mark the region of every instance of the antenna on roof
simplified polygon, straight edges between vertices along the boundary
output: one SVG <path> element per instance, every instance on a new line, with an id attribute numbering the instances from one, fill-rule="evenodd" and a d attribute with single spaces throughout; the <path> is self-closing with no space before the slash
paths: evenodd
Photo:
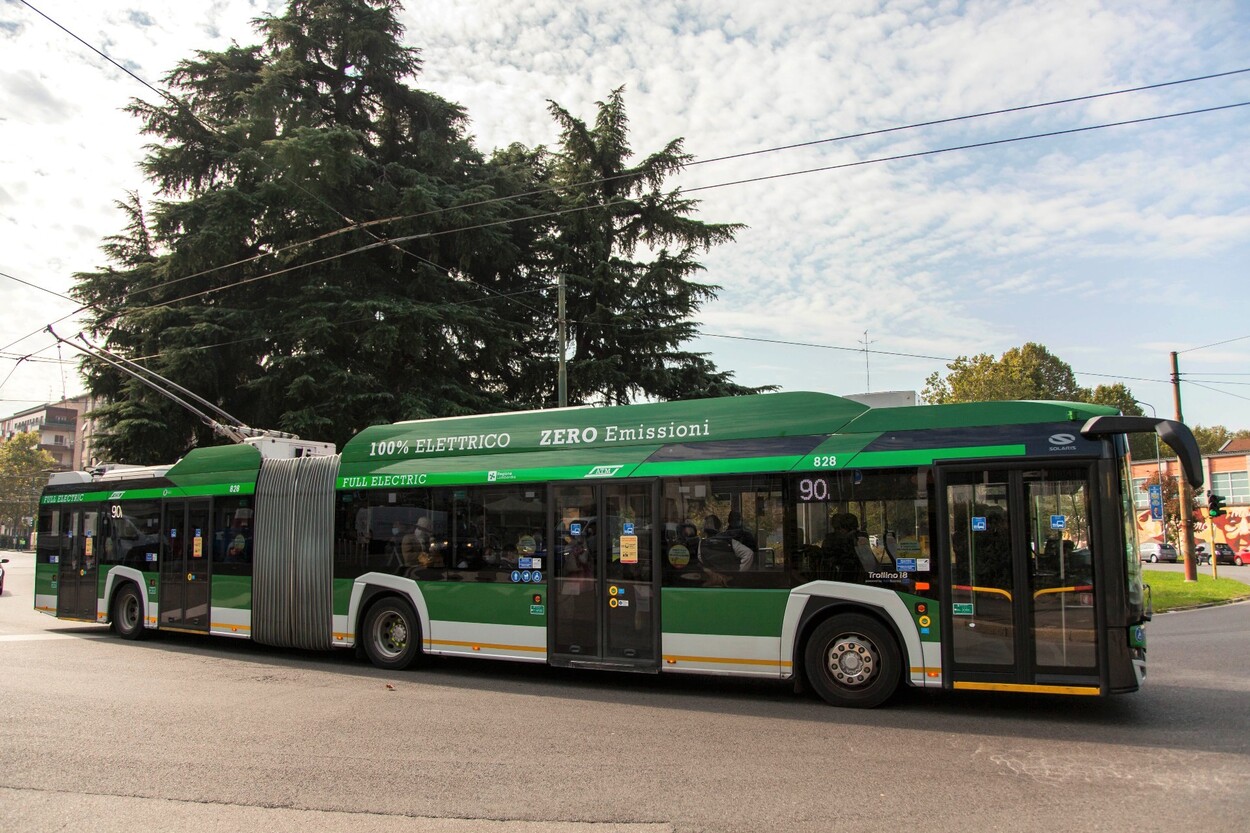
<path id="1" fill-rule="evenodd" d="M 216 432 L 236 443 L 241 443 L 250 437 L 262 437 L 300 439 L 295 434 L 252 428 L 211 402 L 150 369 L 108 351 L 89 342 L 83 333 L 78 335 L 84 346 L 60 337 L 50 326 L 45 329 L 61 344 L 65 344 L 93 358 L 104 362 L 125 373 L 194 414 Z M 171 391 L 176 391 L 217 415 L 220 419 L 215 418 Z"/>

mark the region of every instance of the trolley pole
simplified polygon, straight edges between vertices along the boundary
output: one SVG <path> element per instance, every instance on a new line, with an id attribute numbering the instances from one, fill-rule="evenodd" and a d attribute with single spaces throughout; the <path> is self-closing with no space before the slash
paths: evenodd
<path id="1" fill-rule="evenodd" d="M 1181 547 L 1185 565 L 1185 582 L 1197 582 L 1197 576 L 1194 539 L 1193 508 L 1193 494 L 1189 483 L 1183 471 L 1178 471 L 1178 499 L 1182 525 Z M 1177 351 L 1172 351 L 1171 356 L 1173 394 L 1176 418 L 1179 423 L 1183 421 Z"/>

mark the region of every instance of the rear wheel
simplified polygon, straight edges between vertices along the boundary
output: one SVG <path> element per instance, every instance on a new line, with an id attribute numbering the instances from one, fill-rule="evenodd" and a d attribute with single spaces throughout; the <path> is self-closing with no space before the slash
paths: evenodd
<path id="1" fill-rule="evenodd" d="M 123 638 L 133 640 L 141 638 L 144 634 L 144 618 L 143 601 L 140 593 L 133 583 L 128 583 L 121 587 L 114 598 L 112 616 L 112 626 L 115 633 Z"/>
<path id="2" fill-rule="evenodd" d="M 1159 559 L 1157 555 L 1156 554 L 1152 554 L 1148 560 L 1152 563 L 1157 563 Z"/>
<path id="3" fill-rule="evenodd" d="M 818 625 L 809 638 L 804 653 L 806 674 L 812 686 L 823 699 L 832 705 L 865 708 L 877 707 L 895 693 L 900 679 L 901 661 L 899 649 L 890 631 L 876 619 L 860 614 L 839 614 Z"/>
<path id="4" fill-rule="evenodd" d="M 1241 556 L 1234 556 L 1234 564 L 1237 566 L 1243 566 L 1244 562 Z"/>
<path id="5" fill-rule="evenodd" d="M 416 615 L 411 606 L 400 599 L 390 598 L 378 602 L 369 611 L 365 619 L 364 636 L 364 648 L 371 662 L 379 668 L 398 670 L 411 667 L 420 657 L 420 626 Z"/>

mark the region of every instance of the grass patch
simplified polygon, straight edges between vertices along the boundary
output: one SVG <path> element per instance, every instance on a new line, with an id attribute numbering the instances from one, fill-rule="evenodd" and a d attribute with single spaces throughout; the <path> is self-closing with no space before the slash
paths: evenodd
<path id="1" fill-rule="evenodd" d="M 1143 569 L 1143 581 L 1151 587 L 1154 612 L 1162 612 L 1204 604 L 1250 598 L 1250 585 L 1234 579 L 1215 579 L 1199 574 L 1197 582 L 1185 583 L 1183 573 Z"/>

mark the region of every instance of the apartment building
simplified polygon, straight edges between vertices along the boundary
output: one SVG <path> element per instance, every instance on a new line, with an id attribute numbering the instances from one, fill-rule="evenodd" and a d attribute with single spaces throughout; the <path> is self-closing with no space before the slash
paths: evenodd
<path id="1" fill-rule="evenodd" d="M 95 407 L 94 400 L 86 395 L 23 410 L 0 421 L 0 435 L 5 441 L 17 434 L 35 430 L 40 436 L 40 448 L 47 451 L 56 459 L 58 467 L 68 470 L 81 470 L 92 464 L 94 424 L 86 415 Z"/>

